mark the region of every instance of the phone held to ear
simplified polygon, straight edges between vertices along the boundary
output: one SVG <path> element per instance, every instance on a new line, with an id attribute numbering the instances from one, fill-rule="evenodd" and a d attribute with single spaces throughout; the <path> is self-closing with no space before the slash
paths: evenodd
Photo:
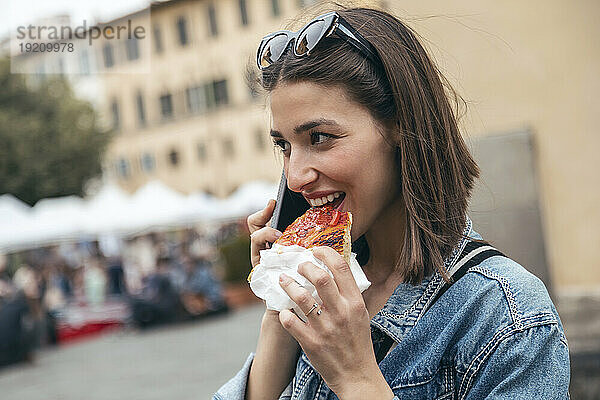
<path id="1" fill-rule="evenodd" d="M 287 182 L 284 171 L 282 174 L 279 186 L 276 205 L 271 221 L 271 227 L 275 228 L 282 232 L 293 222 L 307 211 L 310 207 L 309 203 L 304 198 L 301 194 L 291 191 L 287 186 Z"/>

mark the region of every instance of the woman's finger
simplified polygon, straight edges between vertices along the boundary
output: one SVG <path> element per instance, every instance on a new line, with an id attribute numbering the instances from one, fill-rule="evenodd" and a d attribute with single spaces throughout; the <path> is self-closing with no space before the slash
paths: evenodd
<path id="1" fill-rule="evenodd" d="M 310 262 L 303 262 L 298 267 L 298 272 L 313 284 L 317 291 L 319 296 L 328 309 L 335 309 L 340 300 L 340 294 L 334 279 L 323 269 Z"/>
<path id="2" fill-rule="evenodd" d="M 279 312 L 279 320 L 281 324 L 296 340 L 301 346 L 307 342 L 309 337 L 309 333 L 306 329 L 306 325 L 290 310 L 283 310 Z"/>
<path id="3" fill-rule="evenodd" d="M 250 236 L 251 241 L 250 245 L 251 261 L 253 267 L 259 263 L 260 259 L 260 250 L 267 249 L 267 242 L 271 243 L 275 241 L 275 240 L 283 234 L 279 231 L 270 227 L 263 227 L 253 232 Z"/>
<path id="4" fill-rule="evenodd" d="M 315 257 L 324 263 L 332 273 L 338 288 L 340 294 L 345 297 L 353 297 L 360 296 L 360 291 L 352 274 L 349 265 L 337 251 L 327 246 L 319 246 L 311 249 Z"/>
<path id="5" fill-rule="evenodd" d="M 250 233 L 252 233 L 259 229 L 264 227 L 268 223 L 272 216 L 275 208 L 276 200 L 270 199 L 267 204 L 265 208 L 255 213 L 250 215 L 247 219 L 248 228 Z"/>
<path id="6" fill-rule="evenodd" d="M 317 302 L 314 298 L 305 288 L 301 286 L 293 279 L 284 273 L 280 274 L 280 285 L 283 289 L 288 295 L 292 301 L 294 301 L 305 315 L 309 314 L 309 312 Z M 314 309 L 313 312 L 317 312 Z"/>

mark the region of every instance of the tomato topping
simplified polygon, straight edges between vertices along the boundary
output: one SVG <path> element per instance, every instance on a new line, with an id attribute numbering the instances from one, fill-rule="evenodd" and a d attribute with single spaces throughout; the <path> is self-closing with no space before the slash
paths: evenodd
<path id="1" fill-rule="evenodd" d="M 330 221 L 329 225 L 332 226 L 336 225 L 338 222 L 340 215 L 338 211 L 336 209 L 333 214 L 332 220 Z"/>

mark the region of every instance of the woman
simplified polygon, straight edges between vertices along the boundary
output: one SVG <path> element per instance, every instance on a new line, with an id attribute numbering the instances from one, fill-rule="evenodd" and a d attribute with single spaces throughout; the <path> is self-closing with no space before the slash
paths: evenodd
<path id="1" fill-rule="evenodd" d="M 265 36 L 258 49 L 257 61 L 262 73 L 262 86 L 268 91 L 272 116 L 271 137 L 282 151 L 288 187 L 312 202 L 339 191 L 345 194 L 341 209 L 353 213 L 352 237 L 364 271 L 372 285 L 361 295 L 342 257 L 331 248 L 321 247 L 313 252 L 332 270 L 332 278 L 310 262 L 299 265 L 299 272 L 315 285 L 322 300 L 315 313 L 315 298 L 283 273 L 279 284 L 306 314 L 307 323 L 290 311 L 265 311 L 256 353 L 251 355 L 241 371 L 217 392 L 214 399 L 319 399 L 556 398 L 567 398 L 569 375 L 568 349 L 560 320 L 543 284 L 519 265 L 483 242 L 466 215 L 467 204 L 478 170 L 462 139 L 440 75 L 411 30 L 386 12 L 363 8 L 342 10 L 315 18 L 297 32 L 281 31 Z M 259 253 L 281 233 L 267 226 L 275 205 L 271 200 L 265 209 L 249 217 L 252 265 L 259 263 Z"/>

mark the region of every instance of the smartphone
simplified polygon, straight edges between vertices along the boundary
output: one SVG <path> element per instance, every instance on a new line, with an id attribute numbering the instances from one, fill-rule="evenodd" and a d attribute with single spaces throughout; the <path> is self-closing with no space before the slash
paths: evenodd
<path id="1" fill-rule="evenodd" d="M 293 222 L 310 208 L 309 204 L 301 194 L 291 191 L 287 186 L 287 182 L 284 171 L 282 174 L 279 185 L 276 206 L 271 221 L 271 227 L 275 228 L 282 232 Z"/>

